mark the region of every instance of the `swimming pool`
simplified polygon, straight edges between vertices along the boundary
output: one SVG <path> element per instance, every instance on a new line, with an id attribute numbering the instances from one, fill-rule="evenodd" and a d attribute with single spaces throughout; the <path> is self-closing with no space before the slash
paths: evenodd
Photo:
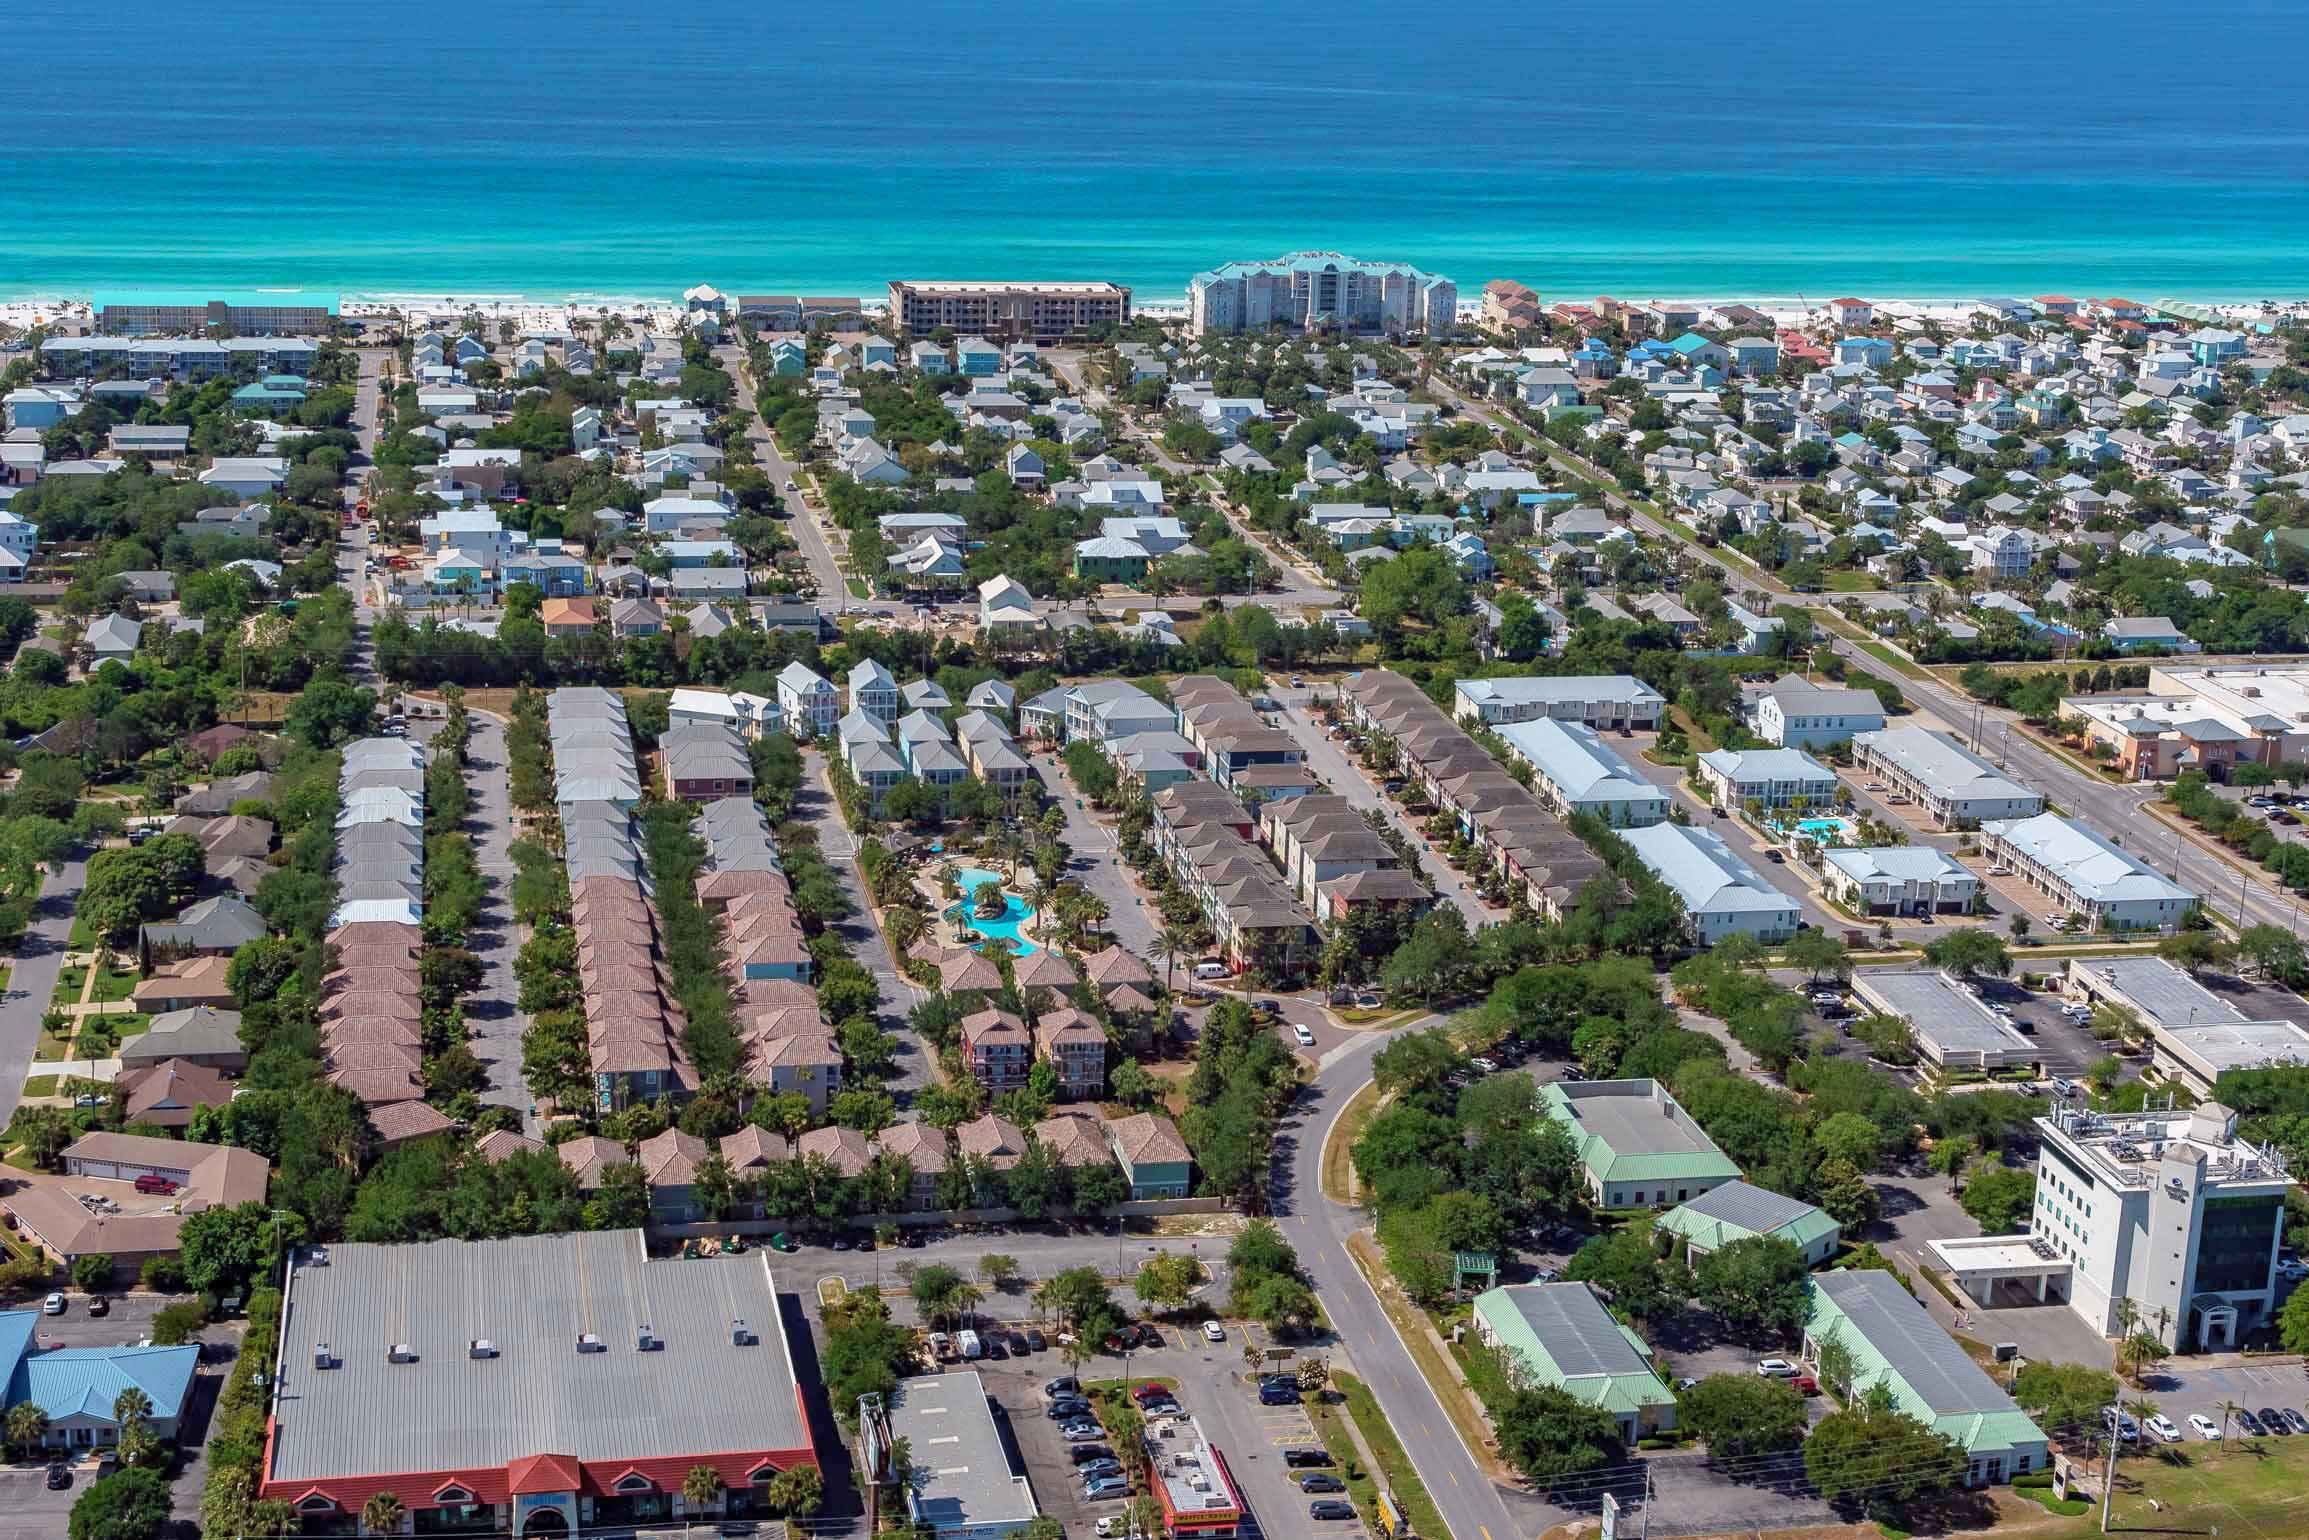
<path id="1" fill-rule="evenodd" d="M 1839 839 L 1849 843 L 1857 842 L 1858 825 L 1853 819 L 1838 817 L 1812 817 L 1798 820 L 1793 825 L 1795 831 L 1824 843 Z M 1784 830 L 1790 826 L 1782 824 Z"/>
<path id="2" fill-rule="evenodd" d="M 1005 911 L 1000 918 L 982 918 L 973 912 L 976 892 L 982 885 L 1002 883 L 1002 873 L 993 870 L 974 868 L 959 868 L 957 876 L 964 898 L 949 908 L 948 914 L 958 925 L 972 929 L 987 937 L 1001 937 L 1011 941 L 1013 955 L 1030 955 L 1038 950 L 1036 944 L 1019 935 L 1021 924 L 1033 911 L 1020 897 L 1005 893 Z"/>

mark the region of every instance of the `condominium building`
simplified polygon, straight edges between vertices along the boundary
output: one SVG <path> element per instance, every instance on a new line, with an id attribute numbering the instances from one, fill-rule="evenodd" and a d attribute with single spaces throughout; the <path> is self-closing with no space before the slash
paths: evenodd
<path id="1" fill-rule="evenodd" d="M 1534 789 L 1544 801 L 1566 817 L 1583 813 L 1617 829 L 1657 824 L 1668 816 L 1669 797 L 1606 746 L 1594 730 L 1579 723 L 1541 718 L 1507 725 L 1498 731 L 1511 752 L 1533 771 Z"/>
<path id="2" fill-rule="evenodd" d="M 904 339 L 921 338 L 942 327 L 961 335 L 1001 342 L 1050 343 L 1087 340 L 1099 327 L 1121 327 L 1130 321 L 1131 289 L 1111 282 L 1004 282 L 892 281 L 889 285 L 890 323 Z"/>
<path id="3" fill-rule="evenodd" d="M 1188 286 L 1191 329 L 1195 335 L 1265 330 L 1273 326 L 1291 330 L 1389 334 L 1448 333 L 1457 321 L 1457 289 L 1452 280 L 1404 264 L 1358 260 L 1333 252 L 1296 252 L 1268 261 L 1235 262 L 1195 275 Z"/>
<path id="4" fill-rule="evenodd" d="M 337 295 L 299 290 L 225 292 L 132 290 L 96 293 L 92 305 L 98 332 L 120 335 L 171 335 L 219 330 L 241 336 L 324 332 L 339 313 Z"/>
<path id="5" fill-rule="evenodd" d="M 2026 819 L 2044 811 L 2043 795 L 2009 777 L 1946 733 L 1916 727 L 1856 733 L 1852 739 L 1856 761 L 1862 770 L 1881 777 L 1890 785 L 1894 798 L 1909 798 L 1942 828 L 1993 819 Z"/>
<path id="6" fill-rule="evenodd" d="M 2197 896 L 2157 874 L 2145 864 L 2081 823 L 2049 813 L 2029 818 L 1985 821 L 1981 826 L 1983 849 L 1994 865 L 2007 866 L 2069 915 L 2081 915 L 2093 930 L 2170 930 L 2197 906 Z"/>
<path id="7" fill-rule="evenodd" d="M 1454 687 L 1453 718 L 1462 721 L 1473 718 L 1488 726 L 1546 718 L 1577 721 L 1596 728 L 1655 729 L 1667 706 L 1664 695 L 1630 675 L 1484 678 L 1457 681 Z"/>

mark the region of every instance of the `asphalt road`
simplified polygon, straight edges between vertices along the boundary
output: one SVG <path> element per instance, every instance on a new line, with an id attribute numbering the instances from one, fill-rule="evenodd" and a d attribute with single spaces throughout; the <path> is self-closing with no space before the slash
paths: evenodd
<path id="1" fill-rule="evenodd" d="M 467 939 L 468 949 L 482 962 L 482 981 L 465 1002 L 465 1018 L 471 1037 L 468 1045 L 489 1069 L 490 1084 L 481 1097 L 485 1103 L 508 1106 L 522 1112 L 527 1133 L 539 1135 L 540 1127 L 532 1100 L 522 1077 L 522 1038 L 529 1020 L 516 1006 L 519 990 L 513 969 L 522 938 L 510 906 L 510 886 L 515 870 L 509 851 L 514 832 L 504 723 L 491 713 L 472 712 L 467 758 L 468 781 L 473 794 L 473 811 L 468 825 L 479 870 L 491 886 L 478 925 Z"/>
<path id="2" fill-rule="evenodd" d="M 6 995 L 0 997 L 0 1128 L 13 1118 L 34 1060 L 40 1023 L 52 998 L 86 872 L 85 856 L 73 855 L 46 875 L 31 922 L 11 961 Z"/>
<path id="3" fill-rule="evenodd" d="M 783 493 L 785 482 L 798 476 L 798 468 L 782 455 L 769 429 L 756 412 L 746 435 L 759 464 L 771 481 L 787 514 L 786 527 L 804 554 L 818 588 L 818 604 L 835 610 L 853 602 L 833 551 L 817 527 L 800 492 Z M 744 350 L 732 342 L 713 348 L 713 356 L 742 388 L 746 398 L 742 405 L 752 412 L 755 388 L 745 365 Z M 903 612 L 907 607 L 893 604 L 885 607 L 892 612 Z"/>
<path id="4" fill-rule="evenodd" d="M 902 1108 L 910 1104 L 911 1094 L 937 1081 L 930 1046 L 908 1025 L 907 1016 L 925 993 L 898 971 L 874 917 L 875 913 L 856 862 L 857 839 L 844 823 L 829 784 L 822 750 L 805 749 L 805 776 L 794 805 L 793 817 L 815 830 L 819 851 L 826 858 L 850 903 L 852 914 L 832 927 L 850 953 L 872 972 L 881 993 L 876 1023 L 898 1043 L 898 1069 L 886 1087 Z"/>

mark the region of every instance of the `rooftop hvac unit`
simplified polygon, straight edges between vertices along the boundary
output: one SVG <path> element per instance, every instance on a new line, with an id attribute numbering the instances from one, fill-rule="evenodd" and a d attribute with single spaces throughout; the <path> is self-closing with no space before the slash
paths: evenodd
<path id="1" fill-rule="evenodd" d="M 406 1364 L 416 1362 L 418 1356 L 409 1344 L 395 1344 L 388 1348 L 385 1360 L 390 1364 Z"/>
<path id="2" fill-rule="evenodd" d="M 334 1367 L 334 1361 L 329 1343 L 324 1342 L 315 1343 L 313 1351 L 313 1368 L 317 1371 L 324 1371 Z"/>
<path id="3" fill-rule="evenodd" d="M 328 1249 L 324 1246 L 314 1246 L 307 1249 L 304 1260 L 306 1267 L 324 1267 L 329 1265 Z"/>
<path id="4" fill-rule="evenodd" d="M 469 1343 L 468 1354 L 470 1359 L 492 1359 L 498 1356 L 498 1350 L 489 1339 L 472 1339 Z"/>
<path id="5" fill-rule="evenodd" d="M 649 1352 L 660 1350 L 662 1343 L 647 1324 L 642 1324 L 637 1330 L 636 1351 Z"/>
<path id="6" fill-rule="evenodd" d="M 758 1342 L 758 1338 L 744 1318 L 735 1318 L 731 1324 L 731 1339 L 733 1346 L 740 1347 L 754 1345 Z"/>
<path id="7" fill-rule="evenodd" d="M 597 1334 L 588 1332 L 579 1334 L 575 1344 L 576 1350 L 579 1354 L 601 1353 L 606 1351 L 606 1346 Z"/>

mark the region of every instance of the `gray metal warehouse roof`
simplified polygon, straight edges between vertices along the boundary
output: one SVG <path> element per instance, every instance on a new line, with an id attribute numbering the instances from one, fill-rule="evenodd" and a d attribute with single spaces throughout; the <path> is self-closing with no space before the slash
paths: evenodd
<path id="1" fill-rule="evenodd" d="M 301 1262 L 293 1272 L 284 1320 L 272 1480 L 296 1480 L 496 1465 L 541 1452 L 600 1460 L 810 1447 L 766 1251 L 732 1258 L 647 1261 L 639 1230 L 419 1244 L 327 1247 L 325 1266 Z M 733 1322 L 743 1320 L 755 1336 L 753 1345 L 733 1345 Z M 637 1351 L 637 1331 L 647 1325 L 663 1347 Z M 315 1370 L 315 1349 L 324 1342 L 338 1367 Z M 472 1339 L 493 1343 L 498 1357 L 470 1357 Z M 580 1333 L 597 1335 L 604 1351 L 578 1352 Z M 414 1362 L 386 1361 L 396 1343 L 414 1350 Z"/>
<path id="2" fill-rule="evenodd" d="M 918 1519 L 942 1530 L 964 1526 L 1023 1525 L 1038 1513 L 1028 1482 L 1011 1467 L 979 1373 L 967 1371 L 902 1380 L 886 1405 L 891 1438 L 908 1440 L 915 1474 L 912 1501 Z"/>

